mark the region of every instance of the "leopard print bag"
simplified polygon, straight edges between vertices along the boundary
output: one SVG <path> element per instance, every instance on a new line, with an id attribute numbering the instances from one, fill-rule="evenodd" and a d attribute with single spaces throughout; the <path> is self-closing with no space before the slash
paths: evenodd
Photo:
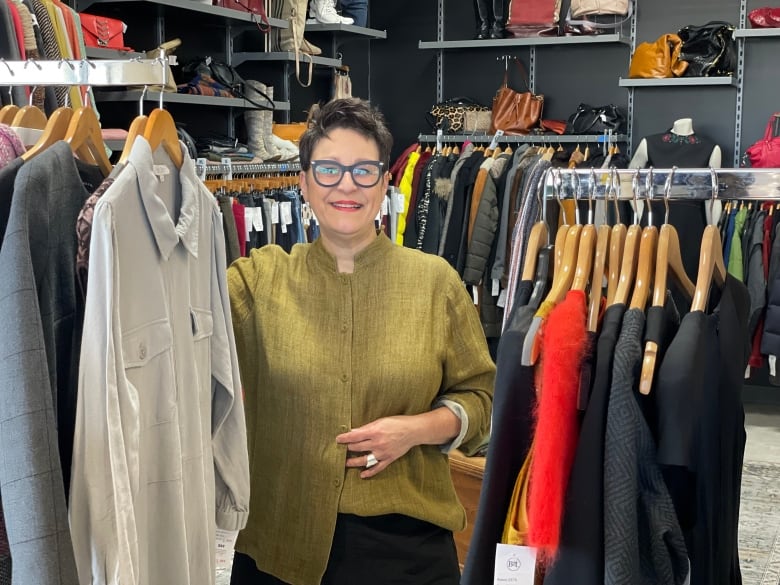
<path id="1" fill-rule="evenodd" d="M 465 127 L 465 122 L 466 112 L 474 112 L 491 111 L 488 107 L 482 105 L 468 97 L 456 97 L 444 101 L 434 105 L 426 115 L 427 120 L 433 129 L 437 130 L 441 129 L 444 133 L 455 134 L 463 132 Z"/>

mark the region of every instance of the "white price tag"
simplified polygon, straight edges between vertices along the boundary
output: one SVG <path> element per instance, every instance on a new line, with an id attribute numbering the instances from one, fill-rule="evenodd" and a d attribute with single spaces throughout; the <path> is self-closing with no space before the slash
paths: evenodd
<path id="1" fill-rule="evenodd" d="M 478 285 L 473 285 L 472 288 L 471 286 L 472 290 L 473 301 L 475 305 L 478 305 L 479 301 L 479 289 Z"/>
<path id="2" fill-rule="evenodd" d="M 263 216 L 263 212 L 262 208 L 257 207 L 253 209 L 253 218 L 252 225 L 255 231 L 263 231 L 264 229 Z"/>
<path id="3" fill-rule="evenodd" d="M 497 543 L 496 548 L 494 578 L 493 585 L 533 585 L 535 576 L 536 550 L 529 547 Z"/>
<path id="4" fill-rule="evenodd" d="M 770 376 L 775 377 L 776 375 L 776 366 L 777 356 L 773 355 L 769 355 L 768 358 L 768 363 Z"/>
<path id="5" fill-rule="evenodd" d="M 292 203 L 288 201 L 289 202 L 280 202 L 280 210 L 281 220 L 283 225 L 292 225 L 293 221 L 292 212 Z"/>
<path id="6" fill-rule="evenodd" d="M 232 165 L 232 160 L 228 157 L 221 157 L 221 164 L 227 167 L 225 173 L 225 178 L 228 182 L 233 180 Z"/>
<path id="7" fill-rule="evenodd" d="M 277 201 L 273 201 L 271 211 L 271 220 L 272 224 L 278 224 L 280 221 L 279 203 Z"/>
<path id="8" fill-rule="evenodd" d="M 244 208 L 245 224 L 245 229 L 246 233 L 245 236 L 245 240 L 247 243 L 250 239 L 250 233 L 252 230 L 254 215 L 254 208 L 248 207 L 248 206 Z"/>
<path id="9" fill-rule="evenodd" d="M 507 296 L 507 290 L 503 289 L 498 297 L 496 304 L 498 307 L 503 308 L 506 306 Z"/>
<path id="10" fill-rule="evenodd" d="M 196 158 L 196 167 L 198 171 L 198 178 L 202 181 L 204 181 L 206 177 L 206 168 L 207 162 L 206 158 Z"/>
<path id="11" fill-rule="evenodd" d="M 217 570 L 229 569 L 232 565 L 234 548 L 239 531 L 230 531 L 217 528 L 216 533 L 216 566 Z"/>
<path id="12" fill-rule="evenodd" d="M 405 205 L 405 198 L 403 193 L 398 192 L 394 194 L 394 210 L 398 213 L 403 213 Z"/>
<path id="13" fill-rule="evenodd" d="M 387 196 L 383 199 L 380 212 L 382 216 L 387 216 L 389 212 L 389 205 L 388 198 Z"/>
<path id="14" fill-rule="evenodd" d="M 492 296 L 496 297 L 499 296 L 500 290 L 500 283 L 499 279 L 492 279 L 492 288 L 491 292 Z"/>

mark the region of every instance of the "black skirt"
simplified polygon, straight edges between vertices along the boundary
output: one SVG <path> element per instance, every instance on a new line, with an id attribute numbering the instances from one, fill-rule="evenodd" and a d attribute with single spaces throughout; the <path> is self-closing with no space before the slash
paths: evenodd
<path id="1" fill-rule="evenodd" d="M 460 580 L 458 560 L 452 532 L 424 521 L 396 514 L 367 517 L 339 513 L 329 560 L 321 585 L 438 585 L 458 585 Z M 259 570 L 250 556 L 236 552 L 231 575 L 231 585 L 291 585 Z"/>

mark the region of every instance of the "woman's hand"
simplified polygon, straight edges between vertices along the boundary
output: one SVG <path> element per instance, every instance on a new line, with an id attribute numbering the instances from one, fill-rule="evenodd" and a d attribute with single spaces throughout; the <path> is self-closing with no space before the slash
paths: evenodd
<path id="1" fill-rule="evenodd" d="M 346 461 L 346 467 L 362 467 L 367 468 L 360 473 L 360 478 L 367 479 L 380 473 L 396 460 L 403 456 L 414 446 L 424 444 L 446 444 L 460 433 L 460 419 L 446 407 L 441 407 L 419 415 L 405 416 L 401 415 L 381 418 L 363 426 L 337 436 L 337 443 L 346 445 L 351 455 Z M 376 464 L 367 467 L 371 460 L 370 453 L 377 459 Z"/>

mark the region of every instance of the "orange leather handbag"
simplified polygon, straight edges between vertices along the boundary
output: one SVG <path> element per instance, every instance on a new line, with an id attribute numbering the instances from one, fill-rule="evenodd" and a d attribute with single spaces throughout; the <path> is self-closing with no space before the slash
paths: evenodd
<path id="1" fill-rule="evenodd" d="M 521 63 L 516 57 L 514 60 L 517 64 L 526 85 L 527 92 L 518 92 L 508 87 L 508 68 L 505 72 L 502 85 L 499 89 L 493 101 L 490 129 L 491 134 L 500 129 L 507 135 L 527 134 L 540 122 L 545 96 L 534 94 L 530 91 L 527 76 Z"/>
<path id="2" fill-rule="evenodd" d="M 652 43 L 643 43 L 638 46 L 631 60 L 629 74 L 629 78 L 669 78 L 682 76 L 688 66 L 688 62 L 680 60 L 680 55 L 682 47 L 682 40 L 677 34 L 665 34 Z"/>

